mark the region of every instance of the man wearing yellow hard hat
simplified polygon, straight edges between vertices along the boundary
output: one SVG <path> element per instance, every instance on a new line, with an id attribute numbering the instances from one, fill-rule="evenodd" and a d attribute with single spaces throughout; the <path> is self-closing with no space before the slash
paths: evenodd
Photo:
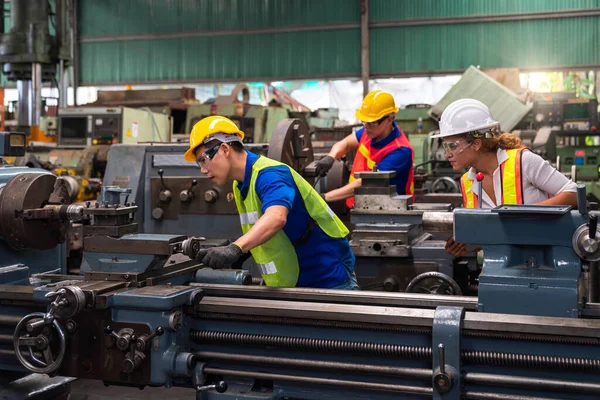
<path id="1" fill-rule="evenodd" d="M 318 175 L 323 176 L 330 170 L 335 160 L 341 158 L 349 152 L 358 150 L 355 157 L 348 184 L 338 189 L 326 193 L 322 196 L 328 202 L 346 199 L 346 204 L 350 209 L 354 204 L 354 189 L 361 185 L 361 179 L 356 179 L 354 174 L 358 172 L 373 171 L 376 165 L 378 171 L 396 171 L 396 176 L 391 180 L 391 184 L 396 185 L 397 194 L 413 194 L 414 190 L 413 170 L 414 152 L 411 145 L 406 136 L 394 121 L 394 117 L 398 110 L 391 94 L 381 90 L 376 90 L 367 94 L 363 101 L 362 106 L 355 113 L 356 117 L 363 123 L 363 127 L 335 144 L 327 156 L 318 161 L 316 171 Z"/>
<path id="2" fill-rule="evenodd" d="M 269 286 L 358 289 L 354 268 L 355 259 L 346 237 L 349 231 L 310 184 L 295 171 L 285 164 L 246 151 L 243 146 L 244 133 L 230 119 L 220 116 L 209 116 L 195 124 L 190 134 L 190 147 L 183 157 L 188 161 L 198 163 L 202 173 L 217 184 L 233 184 L 233 192 L 240 219 L 243 235 L 230 245 L 201 250 L 195 258 L 210 268 L 227 268 L 244 258 L 249 251 L 260 268 L 264 283 Z"/>

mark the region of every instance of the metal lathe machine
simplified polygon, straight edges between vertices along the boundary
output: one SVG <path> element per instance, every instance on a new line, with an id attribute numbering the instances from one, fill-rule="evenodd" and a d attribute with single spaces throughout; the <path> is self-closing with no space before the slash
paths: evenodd
<path id="1" fill-rule="evenodd" d="M 452 212 L 424 211 L 419 218 L 443 226 L 450 226 L 457 241 L 484 248 L 484 264 L 479 279 L 478 297 L 309 289 L 277 289 L 258 285 L 247 270 L 209 270 L 192 259 L 199 248 L 216 244 L 203 238 L 168 234 L 137 233 L 136 208 L 127 198 L 131 189 L 105 186 L 97 204 L 73 207 L 55 200 L 54 191 L 45 191 L 47 198 L 30 203 L 31 190 L 7 191 L 11 186 L 46 175 L 22 172 L 9 179 L 0 193 L 2 222 L 2 259 L 8 256 L 22 260 L 15 268 L 29 268 L 33 273 L 29 279 L 4 280 L 9 284 L 0 285 L 0 367 L 4 386 L 14 397 L 51 399 L 66 391 L 72 378 L 96 379 L 108 385 L 136 386 L 150 391 L 152 386 L 190 387 L 190 399 L 395 399 L 399 398 L 470 399 L 597 399 L 600 395 L 600 309 L 598 302 L 599 232 L 596 213 L 588 210 L 583 186 L 579 193 L 579 210 L 557 206 L 502 206 L 491 210 L 457 209 Z M 40 245 L 38 241 L 68 225 L 70 220 L 83 220 L 83 252 L 82 275 L 66 275 L 40 263 L 50 259 L 43 253 L 61 246 Z M 0 277 L 11 272 L 0 269 Z"/>

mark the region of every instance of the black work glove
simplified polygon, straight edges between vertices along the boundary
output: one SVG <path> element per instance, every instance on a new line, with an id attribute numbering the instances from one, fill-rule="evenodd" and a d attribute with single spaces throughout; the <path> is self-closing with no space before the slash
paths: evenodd
<path id="1" fill-rule="evenodd" d="M 196 260 L 204 264 L 204 266 L 216 269 L 229 268 L 244 256 L 242 249 L 234 243 L 228 244 L 230 245 L 201 249 L 196 256 Z"/>
<path id="2" fill-rule="evenodd" d="M 316 172 L 317 176 L 325 176 L 329 171 L 332 167 L 335 161 L 333 157 L 329 156 L 325 156 L 318 161 L 316 165 Z"/>

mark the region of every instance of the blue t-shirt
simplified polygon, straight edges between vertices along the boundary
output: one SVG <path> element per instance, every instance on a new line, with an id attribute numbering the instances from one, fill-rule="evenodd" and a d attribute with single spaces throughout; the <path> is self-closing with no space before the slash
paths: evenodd
<path id="1" fill-rule="evenodd" d="M 347 239 L 338 239 L 329 237 L 317 224 L 310 237 L 306 243 L 295 248 L 300 268 L 299 277 L 296 287 L 332 288 L 341 284 L 348 278 L 348 270 L 354 270 L 355 259 Z M 263 215 L 267 208 L 273 206 L 285 206 L 289 211 L 286 223 L 283 230 L 292 243 L 302 237 L 306 231 L 310 218 L 301 195 L 287 166 L 278 166 L 276 167 L 268 167 L 260 171 L 256 179 L 255 190 L 262 204 L 262 211 Z M 237 184 L 244 199 L 248 192 L 252 171 L 252 166 L 259 156 L 247 151 L 247 157 L 244 182 Z"/>
<path id="2" fill-rule="evenodd" d="M 397 193 L 400 194 L 406 194 L 406 186 L 410 170 L 412 166 L 412 150 L 409 148 L 403 147 L 392 151 L 377 165 L 378 171 L 396 171 L 396 176 L 390 180 L 390 184 L 396 185 Z M 397 124 L 393 121 L 393 131 L 381 141 L 377 141 L 373 140 L 371 144 L 372 148 L 381 148 L 387 145 L 403 134 L 400 130 Z M 365 128 L 361 128 L 355 132 L 356 138 L 359 143 Z"/>

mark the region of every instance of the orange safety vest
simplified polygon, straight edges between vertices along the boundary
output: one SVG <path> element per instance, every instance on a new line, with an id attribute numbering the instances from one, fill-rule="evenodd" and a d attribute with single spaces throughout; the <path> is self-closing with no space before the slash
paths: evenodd
<path id="1" fill-rule="evenodd" d="M 521 158 L 522 152 L 529 149 L 524 148 L 507 150 L 508 159 L 500 165 L 502 181 L 502 204 L 523 204 L 523 196 L 522 173 Z M 477 195 L 472 190 L 473 181 L 468 178 L 468 172 L 461 177 L 461 189 L 463 197 L 463 207 L 468 208 L 478 208 L 478 200 Z"/>
<path id="2" fill-rule="evenodd" d="M 363 132 L 350 174 L 349 183 L 355 181 L 355 172 L 362 172 L 373 171 L 374 166 L 378 164 L 391 152 L 399 148 L 406 147 L 411 149 L 411 166 L 405 190 L 406 194 L 414 195 L 414 171 L 413 167 L 414 159 L 414 151 L 411 144 L 402 130 L 398 128 L 400 132 L 400 136 L 395 139 L 385 146 L 381 148 L 372 148 L 372 139 L 368 137 L 367 133 Z M 348 208 L 352 208 L 354 204 L 354 197 L 346 198 L 346 204 Z"/>

